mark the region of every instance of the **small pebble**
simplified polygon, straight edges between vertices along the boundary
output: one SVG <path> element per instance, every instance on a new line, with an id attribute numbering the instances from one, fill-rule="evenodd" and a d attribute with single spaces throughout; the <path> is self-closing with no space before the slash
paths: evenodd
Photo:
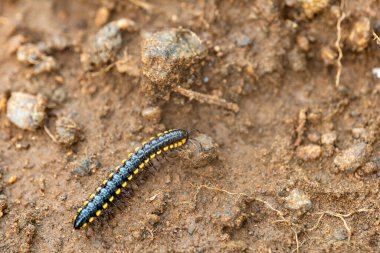
<path id="1" fill-rule="evenodd" d="M 367 163 L 363 165 L 362 169 L 364 173 L 364 174 L 368 175 L 375 174 L 378 170 L 378 168 L 376 162 L 367 162 Z"/>
<path id="2" fill-rule="evenodd" d="M 7 198 L 4 194 L 0 194 L 0 218 L 4 215 L 4 211 L 7 207 Z"/>
<path id="3" fill-rule="evenodd" d="M 352 173 L 356 171 L 356 169 L 362 165 L 366 156 L 366 152 L 367 144 L 364 142 L 360 142 L 353 145 L 345 150 L 341 151 L 335 158 L 334 160 L 334 164 L 340 171 L 344 171 Z"/>
<path id="4" fill-rule="evenodd" d="M 11 176 L 8 181 L 8 183 L 13 184 L 17 181 L 17 177 L 15 176 Z"/>
<path id="5" fill-rule="evenodd" d="M 347 232 L 345 229 L 339 228 L 340 229 L 335 229 L 333 233 L 333 235 L 335 239 L 340 241 L 345 240 L 347 240 L 348 239 Z"/>
<path id="6" fill-rule="evenodd" d="M 296 39 L 297 43 L 297 44 L 302 51 L 307 52 L 310 50 L 310 45 L 309 41 L 307 37 L 302 35 L 298 35 Z"/>
<path id="7" fill-rule="evenodd" d="M 154 107 L 147 107 L 143 109 L 141 114 L 145 119 L 154 123 L 159 123 L 161 120 L 162 115 L 162 111 L 160 107 L 156 106 Z"/>
<path id="8" fill-rule="evenodd" d="M 353 28 L 348 38 L 348 43 L 353 51 L 361 52 L 362 51 L 368 46 L 369 41 L 371 37 L 371 23 L 369 18 L 364 16 L 358 19 L 354 24 Z"/>
<path id="9" fill-rule="evenodd" d="M 372 74 L 373 74 L 375 78 L 380 79 L 380 68 L 373 68 L 372 70 Z"/>
<path id="10" fill-rule="evenodd" d="M 286 205 L 285 206 L 286 208 L 294 210 L 298 210 L 302 212 L 300 213 L 304 213 L 312 208 L 312 203 L 309 197 L 302 191 L 297 188 L 295 188 L 290 192 L 289 196 L 285 198 Z"/>
<path id="11" fill-rule="evenodd" d="M 149 224 L 153 226 L 154 225 L 160 221 L 160 217 L 158 215 L 154 214 L 148 214 L 147 216 L 147 220 L 149 223 Z"/>
<path id="12" fill-rule="evenodd" d="M 48 49 L 44 47 L 42 48 L 38 45 L 29 43 L 19 47 L 17 51 L 17 58 L 19 62 L 29 65 L 34 65 L 33 74 L 37 74 L 46 73 L 56 70 L 58 67 L 58 65 L 55 59 L 51 56 L 46 55 L 46 51 L 44 51 Z"/>
<path id="13" fill-rule="evenodd" d="M 56 138 L 59 143 L 64 145 L 66 146 L 70 146 L 77 141 L 78 137 L 79 128 L 76 123 L 72 120 L 66 117 L 61 117 L 57 119 L 56 124 L 56 134 L 57 132 Z"/>
<path id="14" fill-rule="evenodd" d="M 326 133 L 321 136 L 321 143 L 325 145 L 333 145 L 335 142 L 337 138 L 337 135 L 335 131 L 330 132 Z"/>
<path id="15" fill-rule="evenodd" d="M 193 222 L 191 222 L 188 227 L 187 232 L 188 230 L 189 235 L 193 235 L 193 234 L 195 230 L 195 223 Z"/>
<path id="16" fill-rule="evenodd" d="M 352 136 L 357 139 L 362 138 L 362 139 L 366 138 L 367 134 L 365 129 L 363 128 L 354 128 L 350 131 L 352 131 Z"/>
<path id="17" fill-rule="evenodd" d="M 46 105 L 46 100 L 39 96 L 35 96 L 25 93 L 17 92 L 13 92 L 7 103 L 7 116 L 10 121 L 17 126 L 22 129 L 33 131 L 42 125 L 45 119 L 46 115 L 45 111 Z"/>
<path id="18" fill-rule="evenodd" d="M 244 47 L 250 45 L 252 42 L 251 38 L 246 35 L 241 35 L 236 38 L 235 42 L 238 47 Z"/>
<path id="19" fill-rule="evenodd" d="M 330 47 L 326 46 L 324 46 L 321 50 L 321 57 L 326 65 L 334 65 L 338 56 L 338 54 L 335 50 Z"/>
<path id="20" fill-rule="evenodd" d="M 306 66 L 306 61 L 305 54 L 297 48 L 293 48 L 287 55 L 289 64 L 292 70 L 297 72 L 305 70 Z"/>
<path id="21" fill-rule="evenodd" d="M 329 2 L 329 0 L 299 0 L 299 2 L 301 2 L 304 12 L 308 18 L 311 18 L 317 13 L 324 9 L 324 8 L 328 6 Z"/>
<path id="22" fill-rule="evenodd" d="M 97 11 L 96 13 L 95 20 L 94 22 L 97 27 L 101 27 L 102 26 L 106 23 L 107 23 L 110 16 L 110 12 L 108 8 L 104 7 L 100 7 Z"/>
<path id="23" fill-rule="evenodd" d="M 73 175 L 77 175 L 81 177 L 90 175 L 97 169 L 102 167 L 102 164 L 98 161 L 97 161 L 95 157 L 89 157 L 91 158 L 87 158 L 82 161 L 81 162 L 79 167 L 75 167 L 75 169 L 70 173 Z"/>
<path id="24" fill-rule="evenodd" d="M 320 146 L 318 145 L 312 144 L 308 144 L 310 145 L 302 146 L 298 147 L 296 151 L 296 156 L 304 161 L 316 160 L 317 159 L 321 156 L 322 150 Z"/>
<path id="25" fill-rule="evenodd" d="M 195 168 L 202 167 L 206 165 L 217 157 L 216 150 L 216 145 L 211 137 L 207 135 L 200 133 L 201 134 L 196 134 L 192 136 L 192 142 L 189 142 L 189 148 L 183 154 L 183 155 L 187 155 L 191 163 Z"/>
<path id="26" fill-rule="evenodd" d="M 98 31 L 92 44 L 89 49 L 82 53 L 80 57 L 80 60 L 85 70 L 88 71 L 93 70 L 102 66 L 107 63 L 116 58 L 116 54 L 120 48 L 122 43 L 122 39 L 121 32 L 125 30 L 130 31 L 136 31 L 136 24 L 131 20 L 124 18 L 116 21 L 111 22 L 106 25 Z"/>

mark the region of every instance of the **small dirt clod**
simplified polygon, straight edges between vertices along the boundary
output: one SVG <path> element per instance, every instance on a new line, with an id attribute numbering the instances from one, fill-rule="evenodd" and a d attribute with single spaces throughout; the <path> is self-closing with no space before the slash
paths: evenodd
<path id="1" fill-rule="evenodd" d="M 131 31 L 135 31 L 136 27 L 135 23 L 131 20 L 124 18 L 119 20 L 111 22 L 106 25 L 98 31 L 92 44 L 89 50 L 86 50 L 82 55 L 81 53 L 80 59 L 85 70 L 86 71 L 90 71 L 100 67 L 109 62 L 115 59 L 117 51 L 121 48 L 122 41 L 122 37 L 121 32 L 124 30 Z"/>
<path id="2" fill-rule="evenodd" d="M 335 158 L 334 161 L 334 165 L 341 171 L 349 172 L 352 173 L 356 171 L 356 169 L 360 167 L 364 161 L 364 160 L 366 156 L 366 152 L 367 144 L 364 142 L 360 142 L 358 143 L 353 145 L 345 150 L 341 151 Z"/>
<path id="3" fill-rule="evenodd" d="M 66 117 L 61 117 L 57 119 L 56 124 L 56 130 L 57 134 L 56 138 L 59 143 L 64 145 L 66 146 L 70 146 L 77 141 L 78 137 L 79 128 L 77 124 L 72 120 Z"/>
<path id="4" fill-rule="evenodd" d="M 42 125 L 44 121 L 46 116 L 45 112 L 46 104 L 46 100 L 40 96 L 35 96 L 25 93 L 17 92 L 13 92 L 10 97 L 7 104 L 7 116 L 10 121 L 17 126 L 22 129 L 33 131 Z"/>
<path id="5" fill-rule="evenodd" d="M 312 208 L 312 203 L 309 197 L 302 191 L 296 188 L 290 192 L 289 196 L 285 198 L 286 204 L 286 208 L 299 211 L 303 214 L 304 213 Z"/>
<path id="6" fill-rule="evenodd" d="M 313 144 L 309 144 L 309 145 L 297 147 L 296 153 L 297 157 L 305 161 L 315 160 L 319 158 L 321 156 L 322 150 L 320 146 L 318 145 Z"/>
<path id="7" fill-rule="evenodd" d="M 185 80 L 188 76 L 189 69 L 202 58 L 205 56 L 206 51 L 205 47 L 197 35 L 188 29 L 171 29 L 145 35 L 142 45 L 142 52 L 143 74 L 150 82 L 146 86 L 152 90 L 162 91 L 170 87 L 175 83 L 180 83 L 181 80 Z"/>

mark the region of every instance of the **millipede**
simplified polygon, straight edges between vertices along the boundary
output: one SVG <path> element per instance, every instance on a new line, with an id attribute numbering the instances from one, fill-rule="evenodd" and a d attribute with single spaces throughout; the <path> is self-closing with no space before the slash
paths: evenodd
<path id="1" fill-rule="evenodd" d="M 116 196 L 120 194 L 123 188 L 126 188 L 130 181 L 145 168 L 150 165 L 152 160 L 163 154 L 180 147 L 187 143 L 189 136 L 188 131 L 178 129 L 176 130 L 171 130 L 160 133 L 155 137 L 150 138 L 148 142 L 143 142 L 141 148 L 136 148 L 135 153 L 128 153 L 128 159 L 122 160 L 122 165 L 115 168 L 115 171 L 110 173 L 107 179 L 102 182 L 101 186 L 96 189 L 96 192 L 90 195 L 89 199 L 84 202 L 82 207 L 78 209 L 77 214 L 74 218 L 74 228 L 78 229 L 86 227 L 88 224 L 93 222 L 95 218 L 100 216 L 103 211 L 109 207 L 114 200 Z"/>

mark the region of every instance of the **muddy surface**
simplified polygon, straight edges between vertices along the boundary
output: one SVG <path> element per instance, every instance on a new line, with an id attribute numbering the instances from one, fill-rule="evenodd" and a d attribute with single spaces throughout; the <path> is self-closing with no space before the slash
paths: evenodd
<path id="1" fill-rule="evenodd" d="M 0 2 L 0 180 L 0 252 L 327 252 L 378 252 L 380 245 L 379 214 L 380 146 L 379 133 L 380 47 L 373 38 L 372 32 L 380 34 L 380 6 L 377 0 L 340 2 L 331 0 L 183 1 L 54 1 L 6 0 Z M 191 132 L 194 145 L 156 164 L 157 170 L 135 185 L 133 194 L 109 209 L 110 213 L 82 230 L 74 230 L 72 220 L 76 211 L 114 167 L 142 142 L 158 132 L 180 127 Z M 187 91 L 207 96 L 189 96 L 176 90 L 178 85 Z M 158 43 L 149 41 L 156 36 L 165 40 Z M 18 97 L 29 101 L 14 101 Z M 225 103 L 235 106 L 232 111 Z"/>

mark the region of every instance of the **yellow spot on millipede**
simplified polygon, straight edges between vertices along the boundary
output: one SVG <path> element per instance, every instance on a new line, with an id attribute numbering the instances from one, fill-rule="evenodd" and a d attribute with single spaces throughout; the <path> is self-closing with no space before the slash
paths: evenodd
<path id="1" fill-rule="evenodd" d="M 96 216 L 100 216 L 101 212 L 101 210 L 99 210 L 96 212 Z"/>
<path id="2" fill-rule="evenodd" d="M 89 220 L 90 223 L 94 221 L 94 217 L 91 217 Z"/>
<path id="3" fill-rule="evenodd" d="M 147 164 L 148 162 L 149 164 L 149 160 L 151 159 L 148 158 L 143 162 Z"/>
<path id="4" fill-rule="evenodd" d="M 102 183 L 103 187 L 104 186 L 107 184 L 108 180 L 104 180 Z"/>
<path id="5" fill-rule="evenodd" d="M 124 159 L 123 161 L 122 159 L 122 164 L 126 164 L 124 163 L 128 160 L 126 159 Z"/>
<path id="6" fill-rule="evenodd" d="M 148 143 L 146 142 L 148 141 L 143 141 L 145 142 L 142 142 L 142 146 L 143 146 Z"/>
<path id="7" fill-rule="evenodd" d="M 112 178 L 114 174 L 115 173 L 111 173 L 110 172 L 109 177 L 111 180 Z"/>
<path id="8" fill-rule="evenodd" d="M 80 213 L 82 210 L 82 208 L 79 208 L 77 211 L 77 213 Z"/>
<path id="9" fill-rule="evenodd" d="M 134 172 L 134 174 L 138 174 L 139 170 L 137 168 Z"/>
<path id="10" fill-rule="evenodd" d="M 162 150 L 159 150 L 155 153 L 158 155 L 160 155 L 162 152 Z"/>
<path id="11" fill-rule="evenodd" d="M 121 193 L 121 189 L 119 189 L 121 188 L 117 189 L 115 193 L 118 195 Z"/>
<path id="12" fill-rule="evenodd" d="M 91 194 L 89 198 L 90 198 L 90 200 L 94 199 L 95 195 L 96 194 Z"/>
<path id="13" fill-rule="evenodd" d="M 132 180 L 133 176 L 131 174 L 128 178 L 129 181 Z"/>
<path id="14" fill-rule="evenodd" d="M 167 134 L 168 132 L 169 131 L 164 131 L 164 134 Z"/>
<path id="15" fill-rule="evenodd" d="M 144 163 L 142 163 L 139 165 L 139 169 L 140 167 L 141 169 L 144 167 Z"/>
<path id="16" fill-rule="evenodd" d="M 85 228 L 87 225 L 87 223 L 84 223 L 82 226 L 82 228 Z"/>
<path id="17" fill-rule="evenodd" d="M 114 196 L 111 196 L 109 199 L 110 203 L 111 202 L 114 200 Z"/>
<path id="18" fill-rule="evenodd" d="M 178 142 L 178 147 L 182 146 L 182 142 Z"/>
<path id="19" fill-rule="evenodd" d="M 102 208 L 103 206 L 103 209 L 106 209 L 108 207 L 108 203 L 104 203 L 106 204 L 103 204 Z"/>
<path id="20" fill-rule="evenodd" d="M 178 143 L 174 143 L 174 148 L 177 148 L 178 147 Z"/>
<path id="21" fill-rule="evenodd" d="M 154 159 L 156 155 L 157 154 L 153 154 L 149 157 L 152 159 Z"/>
<path id="22" fill-rule="evenodd" d="M 173 149 L 174 145 L 172 144 L 170 144 L 169 148 L 170 146 L 170 149 Z"/>
<path id="23" fill-rule="evenodd" d="M 136 147 L 135 150 L 136 153 L 140 148 L 141 147 Z"/>
<path id="24" fill-rule="evenodd" d="M 162 149 L 165 151 L 166 151 L 170 148 L 167 146 Z"/>
<path id="25" fill-rule="evenodd" d="M 128 156 L 128 158 L 131 158 L 133 154 L 134 153 L 129 153 Z"/>
<path id="26" fill-rule="evenodd" d="M 90 202 L 86 201 L 82 204 L 85 206 L 88 206 L 86 205 Z"/>
<path id="27" fill-rule="evenodd" d="M 187 140 L 186 139 L 182 139 L 182 143 L 185 144 Z"/>
<path id="28" fill-rule="evenodd" d="M 157 136 L 159 137 L 163 135 L 163 133 L 158 133 Z"/>
<path id="29" fill-rule="evenodd" d="M 118 172 L 121 166 L 116 166 L 115 169 L 116 172 Z"/>
<path id="30" fill-rule="evenodd" d="M 151 141 L 155 139 L 155 137 L 151 137 L 149 140 Z"/>
<path id="31" fill-rule="evenodd" d="M 124 188 L 127 186 L 127 182 L 125 181 L 122 185 L 123 189 Z"/>
<path id="32" fill-rule="evenodd" d="M 75 221 L 77 217 L 77 215 L 75 215 L 73 219 Z"/>
<path id="33" fill-rule="evenodd" d="M 101 187 L 98 187 L 96 190 L 97 193 L 99 193 L 101 189 Z"/>

